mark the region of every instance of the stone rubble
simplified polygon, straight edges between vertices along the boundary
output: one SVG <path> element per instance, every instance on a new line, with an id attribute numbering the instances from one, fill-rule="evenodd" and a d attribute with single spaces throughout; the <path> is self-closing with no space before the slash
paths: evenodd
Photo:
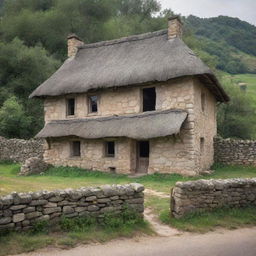
<path id="1" fill-rule="evenodd" d="M 43 160 L 43 159 L 36 157 L 31 157 L 30 159 L 29 157 L 21 167 L 19 175 L 22 176 L 26 176 L 34 174 L 41 174 L 45 171 L 46 171 L 49 166 L 49 164 L 45 163 Z"/>

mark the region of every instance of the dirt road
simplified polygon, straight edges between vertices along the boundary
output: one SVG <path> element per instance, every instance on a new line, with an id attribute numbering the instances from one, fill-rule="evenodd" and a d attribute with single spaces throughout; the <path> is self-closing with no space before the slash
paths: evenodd
<path id="1" fill-rule="evenodd" d="M 230 231 L 217 231 L 205 234 L 184 234 L 179 236 L 155 237 L 145 237 L 141 238 L 117 240 L 109 242 L 105 244 L 97 244 L 78 247 L 67 251 L 59 250 L 45 250 L 29 254 L 23 254 L 23 256 L 101 256 L 177 256 L 256 256 L 256 228 L 248 228 L 246 229 L 242 229 Z"/>

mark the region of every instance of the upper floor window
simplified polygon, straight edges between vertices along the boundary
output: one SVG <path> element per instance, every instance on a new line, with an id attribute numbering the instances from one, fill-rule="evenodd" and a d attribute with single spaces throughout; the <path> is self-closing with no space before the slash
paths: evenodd
<path id="1" fill-rule="evenodd" d="M 81 155 L 81 142 L 79 141 L 72 141 L 71 144 L 71 157 L 80 157 Z"/>
<path id="2" fill-rule="evenodd" d="M 202 92 L 201 95 L 201 108 L 203 112 L 205 111 L 206 101 L 206 94 Z"/>
<path id="3" fill-rule="evenodd" d="M 156 108 L 156 94 L 155 87 L 151 87 L 153 88 L 145 88 L 142 90 L 143 96 L 143 112 L 150 111 L 154 111 Z"/>
<path id="4" fill-rule="evenodd" d="M 67 100 L 67 114 L 68 116 L 72 116 L 75 115 L 75 98 L 70 98 L 68 99 Z"/>
<path id="5" fill-rule="evenodd" d="M 113 141 L 107 141 L 105 145 L 105 153 L 106 157 L 115 157 L 115 142 Z"/>
<path id="6" fill-rule="evenodd" d="M 89 113 L 97 113 L 98 111 L 98 96 L 94 95 L 92 96 L 90 96 L 88 97 L 89 101 Z"/>

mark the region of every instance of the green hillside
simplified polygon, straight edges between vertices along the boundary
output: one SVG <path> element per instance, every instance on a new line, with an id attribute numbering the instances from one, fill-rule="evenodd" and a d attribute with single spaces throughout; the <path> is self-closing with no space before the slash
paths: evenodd
<path id="1" fill-rule="evenodd" d="M 200 41 L 200 46 L 202 50 L 215 57 L 216 65 L 217 68 L 226 72 L 235 74 L 238 73 L 256 73 L 256 49 L 255 45 L 256 39 L 256 27 L 246 22 L 239 19 L 225 16 L 221 16 L 213 18 L 200 18 L 191 15 L 186 20 L 187 29 L 192 31 Z"/>
<path id="2" fill-rule="evenodd" d="M 256 74 L 238 74 L 234 75 L 226 74 L 223 77 L 224 81 L 233 83 L 234 84 L 238 86 L 239 86 L 239 83 L 245 83 L 247 86 L 247 92 L 250 93 L 255 93 L 256 95 Z"/>

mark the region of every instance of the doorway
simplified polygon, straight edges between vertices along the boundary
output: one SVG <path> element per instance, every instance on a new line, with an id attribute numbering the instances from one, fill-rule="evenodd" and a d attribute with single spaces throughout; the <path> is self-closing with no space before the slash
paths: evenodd
<path id="1" fill-rule="evenodd" d="M 149 141 L 138 141 L 137 144 L 137 159 L 136 172 L 139 173 L 147 173 L 148 171 L 149 164 L 149 160 L 150 146 Z"/>

